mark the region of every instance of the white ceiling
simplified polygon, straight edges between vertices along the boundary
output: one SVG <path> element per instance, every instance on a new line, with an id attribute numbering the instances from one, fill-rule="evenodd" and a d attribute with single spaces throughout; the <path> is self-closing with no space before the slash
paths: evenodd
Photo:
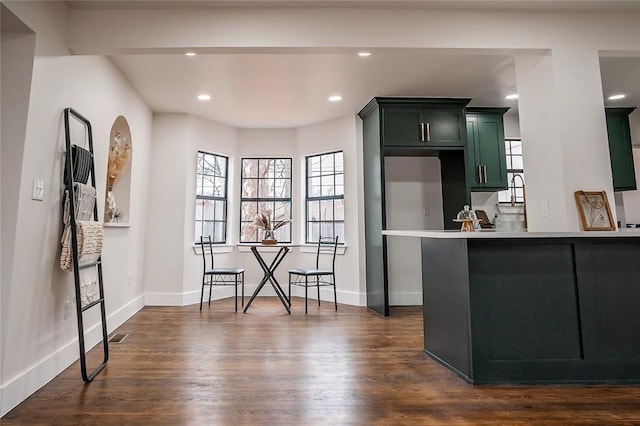
<path id="1" fill-rule="evenodd" d="M 517 91 L 513 61 L 509 55 L 468 55 L 436 54 L 418 49 L 393 49 L 374 52 L 371 57 L 361 58 L 353 51 L 341 53 L 321 53 L 207 54 L 190 57 L 182 55 L 119 55 L 112 58 L 154 112 L 189 113 L 240 128 L 280 128 L 297 127 L 357 113 L 374 96 L 470 97 L 472 106 L 507 106 L 512 108 L 510 112 L 517 112 L 517 102 L 504 99 L 505 95 Z M 639 105 L 640 98 L 640 58 L 601 58 L 604 94 L 627 93 L 627 98 L 616 102 L 605 100 L 606 106 Z M 344 98 L 340 103 L 329 103 L 328 96 L 339 94 Z M 211 101 L 200 101 L 195 97 L 202 93 L 211 94 Z"/>
<path id="2" fill-rule="evenodd" d="M 510 54 L 439 51 L 424 49 L 394 49 L 374 50 L 371 57 L 360 58 L 354 50 L 311 50 L 302 51 L 236 52 L 211 52 L 188 58 L 181 53 L 170 54 L 118 55 L 111 57 L 154 112 L 190 113 L 239 128 L 280 128 L 297 127 L 357 113 L 374 96 L 470 97 L 472 106 L 510 106 L 510 113 L 517 113 L 517 101 L 506 101 L 504 96 L 517 90 L 513 60 Z M 365 2 L 376 7 L 434 7 L 514 8 L 569 10 L 638 9 L 639 1 L 447 1 L 399 1 Z M 364 1 L 299 0 L 293 1 L 141 1 L 125 2 L 115 0 L 68 2 L 71 8 L 103 8 L 140 7 L 149 8 L 210 7 L 281 7 L 285 4 L 290 7 L 354 5 L 366 6 Z M 601 57 L 601 65 L 604 95 L 620 92 L 627 94 L 627 98 L 616 103 L 605 101 L 606 106 L 640 104 L 640 58 Z M 330 103 L 327 98 L 336 93 L 344 98 L 340 103 Z M 204 102 L 195 99 L 199 93 L 211 94 L 212 100 Z"/>

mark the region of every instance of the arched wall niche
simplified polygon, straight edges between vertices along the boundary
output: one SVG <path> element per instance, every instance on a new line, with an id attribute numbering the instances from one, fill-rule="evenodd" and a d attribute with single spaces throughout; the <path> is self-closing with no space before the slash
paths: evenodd
<path id="1" fill-rule="evenodd" d="M 129 223 L 129 218 L 131 177 L 132 139 L 129 125 L 125 117 L 121 115 L 116 118 L 112 126 L 110 134 L 105 197 L 104 222 L 106 226 L 127 226 Z"/>

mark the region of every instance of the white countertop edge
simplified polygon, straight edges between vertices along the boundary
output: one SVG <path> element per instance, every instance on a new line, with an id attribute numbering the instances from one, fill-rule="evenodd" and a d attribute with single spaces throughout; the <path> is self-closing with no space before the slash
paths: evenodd
<path id="1" fill-rule="evenodd" d="M 471 239 L 477 238 L 484 239 L 517 238 L 587 238 L 610 237 L 635 237 L 640 238 L 640 229 L 634 228 L 625 228 L 615 231 L 577 231 L 543 232 L 513 231 L 503 230 L 485 230 L 473 232 L 463 232 L 455 230 L 445 231 L 411 230 L 383 230 L 382 234 L 388 236 L 418 237 L 425 238 L 454 239 L 458 239 L 462 238 Z"/>

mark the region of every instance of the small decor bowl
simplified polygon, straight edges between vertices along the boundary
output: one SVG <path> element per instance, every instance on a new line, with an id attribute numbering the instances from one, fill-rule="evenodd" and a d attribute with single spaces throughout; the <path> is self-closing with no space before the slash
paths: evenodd
<path id="1" fill-rule="evenodd" d="M 277 240 L 273 239 L 264 239 L 261 241 L 262 245 L 275 245 L 277 244 Z"/>

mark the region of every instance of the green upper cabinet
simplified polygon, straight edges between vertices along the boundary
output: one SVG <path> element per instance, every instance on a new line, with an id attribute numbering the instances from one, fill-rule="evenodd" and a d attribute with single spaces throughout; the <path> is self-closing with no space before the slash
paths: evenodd
<path id="1" fill-rule="evenodd" d="M 468 183 L 471 191 L 492 191 L 503 190 L 508 188 L 503 115 L 509 108 L 475 108 L 471 107 L 466 109 L 467 151 L 466 167 Z"/>
<path id="2" fill-rule="evenodd" d="M 628 115 L 636 108 L 605 108 L 608 138 L 614 191 L 637 190 L 635 175 L 631 136 Z"/>
<path id="3" fill-rule="evenodd" d="M 431 98 L 427 99 L 417 98 L 376 98 L 382 108 L 382 141 L 384 146 L 391 147 L 435 147 L 464 147 L 466 136 L 464 132 L 464 107 L 471 99 Z"/>

